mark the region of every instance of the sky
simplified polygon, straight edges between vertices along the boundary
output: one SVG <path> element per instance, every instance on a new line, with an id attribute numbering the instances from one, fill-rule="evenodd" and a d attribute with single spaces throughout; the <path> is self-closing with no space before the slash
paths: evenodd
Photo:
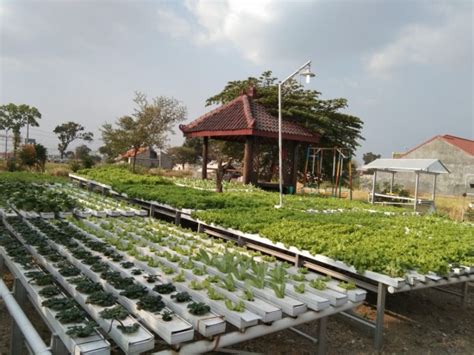
<path id="1" fill-rule="evenodd" d="M 186 0 L 182 1 L 122 0 L 0 0 L 0 103 L 32 104 L 42 112 L 40 127 L 31 129 L 31 136 L 55 153 L 58 140 L 52 132 L 55 126 L 66 121 L 79 122 L 95 134 L 94 150 L 101 145 L 99 128 L 104 122 L 113 123 L 118 117 L 132 113 L 134 91 L 141 91 L 150 97 L 171 96 L 181 101 L 188 109 L 187 123 L 210 110 L 204 103 L 207 98 L 221 91 L 228 81 L 244 79 L 270 69 L 279 78 L 286 77 L 308 60 L 312 60 L 312 69 L 316 76 L 307 87 L 322 92 L 322 99 L 342 97 L 348 99 L 347 112 L 364 120 L 363 140 L 357 158 L 370 151 L 389 158 L 392 152 L 404 151 L 438 134 L 451 134 L 474 140 L 473 75 L 473 2 L 469 0 L 436 1 L 406 0 L 327 0 L 305 1 L 261 0 Z M 182 144 L 182 134 L 176 129 L 169 142 L 170 146 Z"/>

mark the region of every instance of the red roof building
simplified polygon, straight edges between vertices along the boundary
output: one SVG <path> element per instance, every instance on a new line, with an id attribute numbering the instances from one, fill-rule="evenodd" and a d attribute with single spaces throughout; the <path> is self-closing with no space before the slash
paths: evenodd
<path id="1" fill-rule="evenodd" d="M 474 178 L 474 140 L 459 137 L 451 135 L 438 135 L 401 154 L 396 154 L 396 158 L 413 159 L 438 159 L 446 166 L 450 173 L 439 177 L 437 187 L 439 193 L 446 195 L 459 195 L 466 191 L 468 180 Z M 400 180 L 399 183 L 402 183 L 405 187 L 410 185 L 408 181 Z M 421 180 L 421 188 L 424 189 L 425 181 Z"/>
<path id="2" fill-rule="evenodd" d="M 455 147 L 456 147 L 470 155 L 474 156 L 474 140 L 459 137 L 451 135 L 437 135 L 402 154 L 400 157 L 403 157 L 425 145 L 431 142 L 439 139 Z"/>
<path id="3" fill-rule="evenodd" d="M 230 102 L 211 111 L 188 124 L 179 126 L 185 137 L 200 137 L 204 138 L 203 168 L 202 175 L 203 179 L 207 178 L 206 168 L 207 164 L 208 138 L 224 140 L 245 142 L 244 169 L 244 183 L 257 183 L 256 169 L 253 165 L 253 157 L 256 152 L 256 143 L 263 144 L 276 144 L 278 137 L 278 119 L 267 112 L 265 108 L 254 100 L 255 91 L 252 87 L 248 93 L 241 95 Z M 313 143 L 318 143 L 320 139 L 319 135 L 298 124 L 287 120 L 282 120 L 282 135 L 287 164 L 294 164 L 291 168 L 291 176 L 287 177 L 286 185 L 296 185 L 295 169 L 297 144 L 302 143 L 308 144 Z"/>

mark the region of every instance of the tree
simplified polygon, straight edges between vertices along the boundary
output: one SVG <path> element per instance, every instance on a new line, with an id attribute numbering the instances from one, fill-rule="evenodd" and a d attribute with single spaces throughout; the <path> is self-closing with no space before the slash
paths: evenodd
<path id="1" fill-rule="evenodd" d="M 56 126 L 53 132 L 57 134 L 60 142 L 58 145 L 58 149 L 60 153 L 62 160 L 69 145 L 74 141 L 79 139 L 89 142 L 93 140 L 93 133 L 89 132 L 84 132 L 85 128 L 81 125 L 74 122 L 70 121 L 57 126 Z"/>
<path id="2" fill-rule="evenodd" d="M 295 80 L 289 80 L 282 89 L 283 102 L 282 109 L 282 118 L 295 122 L 308 128 L 314 132 L 321 134 L 320 146 L 329 147 L 338 147 L 351 149 L 352 155 L 360 144 L 359 142 L 364 139 L 361 134 L 363 123 L 358 117 L 342 112 L 348 106 L 346 98 L 339 98 L 327 100 L 320 99 L 321 93 L 314 90 L 307 90 Z M 229 102 L 253 87 L 256 91 L 255 100 L 266 108 L 269 113 L 276 117 L 278 116 L 278 79 L 272 76 L 272 71 L 266 71 L 258 78 L 250 77 L 245 80 L 229 81 L 221 92 L 207 99 L 206 105 L 223 104 Z M 263 146 L 259 147 L 259 165 L 261 173 L 267 177 L 271 177 L 275 171 L 274 167 L 277 161 L 278 150 L 273 146 Z M 301 168 L 306 155 L 300 146 L 299 158 L 299 164 Z M 231 143 L 227 141 L 226 147 Z"/>
<path id="3" fill-rule="evenodd" d="M 36 165 L 38 169 L 39 170 L 43 172 L 44 172 L 47 159 L 47 148 L 40 144 L 35 144 L 34 147 L 35 147 L 36 159 Z"/>
<path id="4" fill-rule="evenodd" d="M 113 153 L 117 155 L 131 149 L 133 150 L 133 165 L 132 170 L 135 171 L 136 157 L 138 152 L 141 147 L 155 147 L 159 149 L 163 149 L 167 140 L 166 134 L 173 131 L 172 129 L 175 124 L 182 121 L 186 118 L 186 107 L 182 105 L 177 99 L 160 96 L 149 101 L 144 94 L 137 92 L 133 101 L 136 105 L 134 111 L 131 115 L 120 117 L 116 123 L 116 128 L 112 125 L 107 123 L 102 126 L 102 138 L 105 144 L 104 150 Z"/>
<path id="5" fill-rule="evenodd" d="M 19 152 L 19 158 L 23 166 L 27 166 L 28 168 L 32 168 L 36 163 L 36 155 L 35 146 L 32 144 L 24 144 Z"/>
<path id="6" fill-rule="evenodd" d="M 41 114 L 37 108 L 23 104 L 18 105 L 10 103 L 6 105 L 0 106 L 0 129 L 5 130 L 7 135 L 9 130 L 12 130 L 14 137 L 14 151 L 15 155 L 20 143 L 20 133 L 21 129 L 25 126 L 30 126 L 39 127 L 37 120 L 41 118 Z"/>
<path id="7" fill-rule="evenodd" d="M 282 109 L 282 117 L 300 124 L 312 130 L 321 134 L 321 145 L 329 147 L 337 146 L 350 149 L 353 153 L 360 144 L 359 141 L 364 139 L 361 134 L 363 122 L 357 117 L 341 112 L 348 107 L 347 99 L 341 98 L 325 100 L 320 98 L 321 93 L 315 90 L 307 90 L 295 80 L 289 80 L 282 89 L 283 102 Z M 266 71 L 258 78 L 250 77 L 245 80 L 235 81 L 230 81 L 221 92 L 207 99 L 206 105 L 219 104 L 225 104 L 253 87 L 257 90 L 256 101 L 265 107 L 269 113 L 276 117 L 278 116 L 278 79 L 272 76 L 272 71 Z"/>
<path id="8" fill-rule="evenodd" d="M 22 146 L 22 147 L 19 153 L 19 158 L 22 165 L 27 167 L 30 169 L 34 167 L 39 171 L 44 171 L 47 158 L 47 149 L 43 145 L 39 144 L 26 144 Z"/>
<path id="9" fill-rule="evenodd" d="M 87 169 L 93 167 L 97 159 L 96 155 L 95 157 L 90 155 L 91 149 L 85 145 L 81 145 L 76 148 L 74 156 L 77 161 L 78 159 L 81 163 L 82 167 Z"/>
<path id="10" fill-rule="evenodd" d="M 380 154 L 375 154 L 371 152 L 369 152 L 364 154 L 363 153 L 363 158 L 364 164 L 368 164 L 373 161 L 382 157 L 381 156 Z"/>
<path id="11" fill-rule="evenodd" d="M 180 164 L 181 164 L 183 168 L 183 170 L 186 163 L 195 163 L 196 161 L 196 156 L 195 151 L 192 147 L 187 147 L 183 145 L 184 146 L 180 146 L 169 148 L 166 152 L 172 157 L 173 163 Z"/>
<path id="12" fill-rule="evenodd" d="M 91 151 L 91 150 L 88 146 L 84 145 L 80 145 L 82 146 L 78 146 L 75 150 L 75 155 L 74 155 L 77 160 L 81 160 L 88 156 Z"/>

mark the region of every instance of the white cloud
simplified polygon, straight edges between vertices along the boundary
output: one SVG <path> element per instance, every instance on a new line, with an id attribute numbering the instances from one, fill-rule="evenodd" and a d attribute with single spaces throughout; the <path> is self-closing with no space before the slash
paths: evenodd
<path id="1" fill-rule="evenodd" d="M 460 64 L 472 61 L 472 14 L 465 11 L 446 11 L 446 17 L 443 23 L 439 24 L 414 24 L 408 25 L 401 29 L 398 37 L 391 43 L 384 46 L 372 54 L 367 64 L 367 70 L 372 74 L 376 76 L 387 77 L 397 69 L 413 64 L 430 64 L 443 65 L 447 67 L 454 67 Z"/>
<path id="2" fill-rule="evenodd" d="M 186 2 L 186 7 L 195 23 L 192 23 L 171 10 L 158 10 L 159 30 L 169 34 L 174 37 L 185 37 L 191 35 L 194 42 L 199 45 L 215 45 L 219 43 L 228 43 L 241 51 L 244 57 L 254 62 L 259 62 L 262 58 L 262 51 L 265 51 L 260 38 L 255 34 L 262 34 L 267 26 L 272 23 L 275 17 L 272 7 L 272 0 L 230 0 L 222 1 L 195 0 Z"/>

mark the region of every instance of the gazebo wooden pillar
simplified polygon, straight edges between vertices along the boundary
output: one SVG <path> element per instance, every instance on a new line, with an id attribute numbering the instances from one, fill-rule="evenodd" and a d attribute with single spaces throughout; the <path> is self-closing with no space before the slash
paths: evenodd
<path id="1" fill-rule="evenodd" d="M 202 180 L 207 179 L 207 172 L 208 156 L 208 152 L 209 138 L 208 137 L 204 137 L 203 139 L 203 143 L 202 162 Z"/>
<path id="2" fill-rule="evenodd" d="M 243 169 L 243 180 L 244 184 L 248 184 L 253 182 L 254 168 L 253 164 L 254 156 L 254 150 L 255 140 L 253 136 L 247 136 L 245 140 L 244 156 Z"/>

